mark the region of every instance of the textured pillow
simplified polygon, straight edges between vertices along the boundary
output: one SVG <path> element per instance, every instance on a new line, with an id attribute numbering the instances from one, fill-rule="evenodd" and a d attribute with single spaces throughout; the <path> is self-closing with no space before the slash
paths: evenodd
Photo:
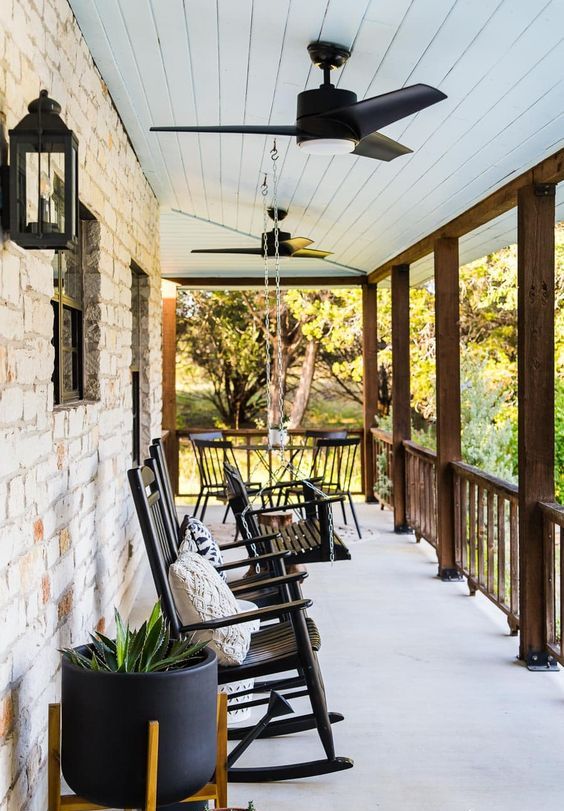
<path id="1" fill-rule="evenodd" d="M 235 597 L 210 563 L 199 554 L 184 550 L 169 568 L 169 579 L 175 603 L 183 624 L 187 625 L 240 613 Z M 251 634 L 250 622 L 207 631 L 197 631 L 194 638 L 198 641 L 207 641 L 217 654 L 219 663 L 223 665 L 237 665 L 243 662 L 249 650 Z"/>
<path id="2" fill-rule="evenodd" d="M 191 516 L 185 516 L 180 527 L 181 537 L 180 552 L 185 551 L 197 552 L 210 562 L 216 568 L 224 563 L 223 557 L 220 549 L 209 529 L 199 520 Z M 221 579 L 226 580 L 226 576 L 224 572 L 220 572 Z"/>

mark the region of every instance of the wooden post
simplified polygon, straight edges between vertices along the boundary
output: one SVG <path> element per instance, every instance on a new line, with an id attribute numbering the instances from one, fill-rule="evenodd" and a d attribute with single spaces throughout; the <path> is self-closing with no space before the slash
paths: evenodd
<path id="1" fill-rule="evenodd" d="M 518 459 L 519 481 L 520 656 L 531 669 L 551 669 L 551 663 L 546 648 L 544 559 L 543 548 L 543 523 L 538 501 L 554 501 L 554 313 L 555 257 L 554 240 L 555 218 L 555 185 L 530 185 L 519 190 L 518 197 Z"/>
<path id="2" fill-rule="evenodd" d="M 396 532 L 404 532 L 408 529 L 406 514 L 406 485 L 405 454 L 403 441 L 411 438 L 410 383 L 410 354 L 409 343 L 410 339 L 409 286 L 409 265 L 393 266 L 391 273 L 392 339 L 392 366 L 393 370 L 392 385 L 393 449 L 392 475 L 393 484 L 394 527 Z"/>
<path id="3" fill-rule="evenodd" d="M 170 431 L 165 444 L 165 452 L 171 479 L 175 494 L 178 494 L 178 441 L 176 431 L 176 285 L 170 282 L 163 282 L 162 290 L 163 302 L 162 349 L 162 429 Z"/>
<path id="4" fill-rule="evenodd" d="M 374 494 L 374 461 L 373 442 L 371 430 L 378 407 L 378 371 L 377 348 L 377 285 L 365 285 L 363 289 L 363 409 L 364 435 L 364 472 L 364 490 L 366 502 L 372 502 L 376 500 Z"/>
<path id="5" fill-rule="evenodd" d="M 437 455 L 436 470 L 437 504 L 437 525 L 439 576 L 446 581 L 463 579 L 456 567 L 454 520 L 455 513 L 453 473 L 449 463 L 461 459 L 460 355 L 459 312 L 459 269 L 458 240 L 454 238 L 438 238 L 434 244 L 435 301 L 436 360 Z"/>

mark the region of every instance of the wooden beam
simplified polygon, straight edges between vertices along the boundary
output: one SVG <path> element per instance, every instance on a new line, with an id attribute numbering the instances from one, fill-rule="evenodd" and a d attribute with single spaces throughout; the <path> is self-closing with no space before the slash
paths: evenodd
<path id="1" fill-rule="evenodd" d="M 436 475 L 437 499 L 437 524 L 439 575 L 443 580 L 461 579 L 456 568 L 454 521 L 455 512 L 453 472 L 450 463 L 461 459 L 460 357 L 459 310 L 459 266 L 458 239 L 442 238 L 436 241 L 434 247 L 435 293 L 436 374 L 437 430 L 437 452 Z"/>
<path id="2" fill-rule="evenodd" d="M 557 183 L 564 180 L 564 148 L 512 180 L 452 220 L 448 222 L 377 268 L 368 275 L 368 282 L 372 284 L 380 282 L 390 274 L 393 266 L 404 264 L 411 264 L 432 252 L 435 240 L 443 238 L 459 238 L 516 206 L 519 190 L 534 183 Z"/>
<path id="3" fill-rule="evenodd" d="M 225 290 L 239 288 L 262 288 L 264 281 L 262 277 L 194 277 L 180 277 L 166 276 L 162 277 L 174 282 L 180 286 L 195 289 L 203 289 L 220 288 Z M 354 287 L 367 285 L 367 273 L 362 275 L 350 276 L 325 276 L 281 277 L 281 286 L 299 289 L 303 287 L 312 287 L 316 289 L 326 289 L 336 287 Z"/>
<path id="4" fill-rule="evenodd" d="M 392 339 L 392 378 L 393 458 L 393 469 L 392 473 L 393 483 L 394 521 L 395 532 L 407 531 L 405 453 L 403 441 L 411 439 L 410 380 L 410 358 L 409 265 L 393 266 L 391 275 Z"/>
<path id="5" fill-rule="evenodd" d="M 377 286 L 364 286 L 363 291 L 363 391 L 364 461 L 364 491 L 366 501 L 371 502 L 375 501 L 374 488 L 374 462 L 373 442 L 371 430 L 378 407 L 378 369 L 377 346 Z"/>
<path id="6" fill-rule="evenodd" d="M 543 521 L 538 501 L 554 502 L 554 314 L 555 260 L 554 241 L 555 219 L 555 186 L 531 184 L 519 191 L 518 206 L 518 436 L 519 514 L 520 634 L 520 657 L 533 667 L 533 658 L 546 656 L 545 593 L 543 536 Z"/>
<path id="7" fill-rule="evenodd" d="M 162 332 L 162 429 L 170 431 L 164 447 L 172 483 L 176 494 L 178 491 L 178 439 L 176 433 L 176 288 L 174 288 L 174 297 L 171 290 L 163 291 Z"/>

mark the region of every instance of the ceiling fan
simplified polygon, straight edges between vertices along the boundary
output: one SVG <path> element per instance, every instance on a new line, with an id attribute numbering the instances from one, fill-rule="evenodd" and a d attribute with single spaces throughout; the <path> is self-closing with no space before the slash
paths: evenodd
<path id="1" fill-rule="evenodd" d="M 385 161 L 389 161 L 412 150 L 377 132 L 383 127 L 445 99 L 446 95 L 437 89 L 424 84 L 417 84 L 358 102 L 355 92 L 335 87 L 330 81 L 331 70 L 341 68 L 351 55 L 351 50 L 333 43 L 319 41 L 308 44 L 308 50 L 312 62 L 323 70 L 323 82 L 319 88 L 298 93 L 296 123 L 288 126 L 270 125 L 168 126 L 151 127 L 151 131 L 169 132 L 233 133 L 295 136 L 298 145 L 308 154 L 333 155 L 349 153 Z"/>
<path id="2" fill-rule="evenodd" d="M 323 259 L 333 252 L 311 249 L 307 246 L 313 244 L 313 240 L 302 237 L 292 237 L 289 232 L 279 231 L 279 256 L 284 257 L 314 258 Z M 260 247 L 241 247 L 206 249 L 193 249 L 191 253 L 198 253 L 263 255 L 265 238 L 268 256 L 275 256 L 275 234 L 274 229 L 261 235 Z M 278 221 L 282 221 L 289 214 L 286 210 L 278 209 L 277 214 Z M 274 221 L 274 208 L 268 208 L 269 217 Z"/>

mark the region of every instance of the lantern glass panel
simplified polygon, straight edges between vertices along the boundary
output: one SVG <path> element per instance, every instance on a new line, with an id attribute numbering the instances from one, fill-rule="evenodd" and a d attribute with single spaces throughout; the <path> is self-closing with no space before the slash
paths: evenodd
<path id="1" fill-rule="evenodd" d="M 43 143 L 41 153 L 32 144 L 20 143 L 18 153 L 18 229 L 22 232 L 36 235 L 61 234 L 66 231 L 64 194 L 65 190 L 65 158 L 63 144 L 52 143 Z"/>

